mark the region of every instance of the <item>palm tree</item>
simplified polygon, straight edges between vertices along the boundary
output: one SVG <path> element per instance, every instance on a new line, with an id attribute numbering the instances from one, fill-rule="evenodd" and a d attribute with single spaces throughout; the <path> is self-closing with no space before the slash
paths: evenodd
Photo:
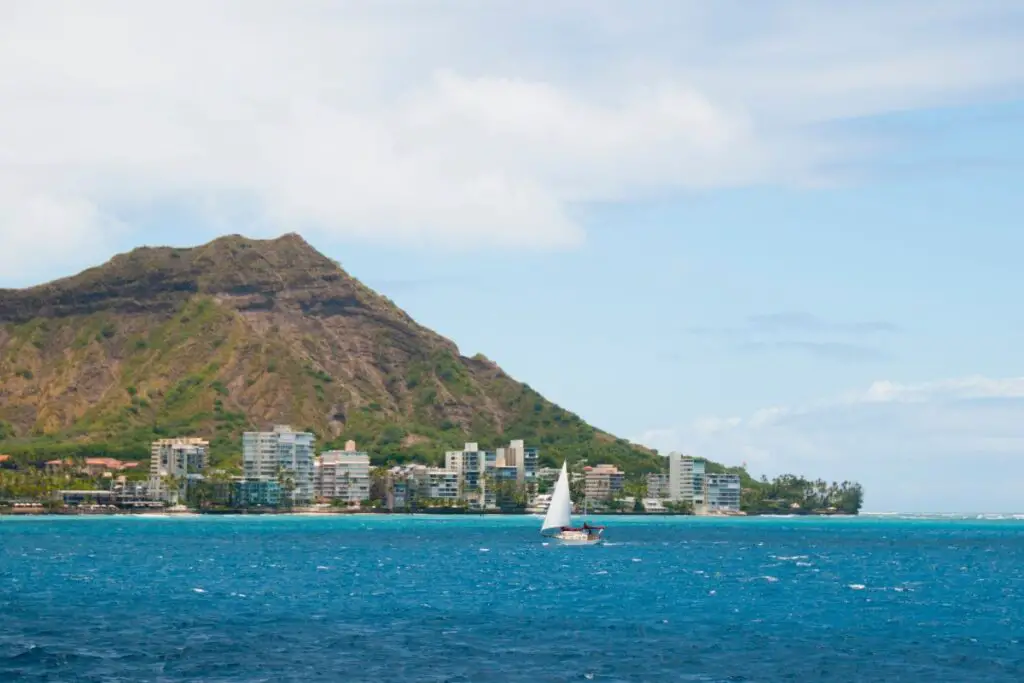
<path id="1" fill-rule="evenodd" d="M 388 495 L 391 491 L 390 480 L 390 473 L 386 467 L 375 467 L 370 474 L 370 499 L 384 501 L 382 502 L 387 503 Z"/>
<path id="2" fill-rule="evenodd" d="M 173 505 L 178 504 L 180 497 L 181 478 L 173 475 L 165 474 L 160 477 L 161 487 L 166 492 L 167 500 Z"/>

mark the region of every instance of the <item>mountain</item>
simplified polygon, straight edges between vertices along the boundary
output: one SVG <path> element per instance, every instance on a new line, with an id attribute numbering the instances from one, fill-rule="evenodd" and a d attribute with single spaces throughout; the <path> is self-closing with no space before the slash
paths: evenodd
<path id="1" fill-rule="evenodd" d="M 74 276 L 24 290 L 0 290 L 0 451 L 35 460 L 72 452 L 146 458 L 150 440 L 171 435 L 208 437 L 214 463 L 237 467 L 240 463 L 240 436 L 243 431 L 283 423 L 317 432 L 321 445 L 336 445 L 351 437 L 381 460 L 438 460 L 446 447 L 458 447 L 469 439 L 489 448 L 519 437 L 542 449 L 542 459 L 551 465 L 563 458 L 616 463 L 631 473 L 660 469 L 658 454 L 600 431 L 511 377 L 484 356 L 463 357 L 454 343 L 418 324 L 390 300 L 372 291 L 293 233 L 274 240 L 253 240 L 231 235 L 194 248 L 139 248 Z"/>

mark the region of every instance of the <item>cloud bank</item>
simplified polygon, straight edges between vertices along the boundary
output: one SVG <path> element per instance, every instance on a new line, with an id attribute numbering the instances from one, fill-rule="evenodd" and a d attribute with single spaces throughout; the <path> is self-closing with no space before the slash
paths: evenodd
<path id="1" fill-rule="evenodd" d="M 787 472 L 860 481 L 866 488 L 866 509 L 898 511 L 1024 512 L 1020 494 L 1024 472 L 1024 377 L 996 378 L 973 376 L 913 384 L 885 381 L 810 405 L 768 407 L 745 417 L 705 417 L 683 426 L 651 430 L 638 440 L 663 450 L 679 450 L 730 463 L 746 462 L 752 473 L 772 476 Z"/>
<path id="2" fill-rule="evenodd" d="M 879 344 L 879 337 L 896 334 L 901 331 L 900 326 L 884 321 L 863 321 L 845 322 L 825 320 L 811 313 L 799 311 L 785 311 L 776 313 L 750 315 L 739 325 L 724 327 L 690 327 L 685 330 L 690 335 L 721 340 L 731 343 L 736 350 L 747 353 L 795 353 L 838 362 L 859 362 L 884 360 L 891 355 Z"/>
<path id="3" fill-rule="evenodd" d="M 843 6 L 791 1 L 750 3 L 685 1 L 524 3 L 445 0 L 378 3 L 246 0 L 164 2 L 16 0 L 0 5 L 0 267 L 10 276 L 29 274 L 42 263 L 83 264 L 138 227 L 136 222 L 171 205 L 207 231 L 242 230 L 255 235 L 299 229 L 323 238 L 357 238 L 394 244 L 474 248 L 568 248 L 585 239 L 579 213 L 593 202 L 632 200 L 679 191 L 764 184 L 812 185 L 837 181 L 827 169 L 885 151 L 884 141 L 853 138 L 821 125 L 852 117 L 995 97 L 1022 83 L 1024 64 L 1016 58 L 1022 19 L 1013 1 L 857 3 Z"/>

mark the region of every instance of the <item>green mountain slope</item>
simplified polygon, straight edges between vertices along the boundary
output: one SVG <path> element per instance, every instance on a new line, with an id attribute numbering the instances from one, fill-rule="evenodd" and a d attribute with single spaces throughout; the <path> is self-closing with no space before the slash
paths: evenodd
<path id="1" fill-rule="evenodd" d="M 0 291 L 0 451 L 35 461 L 73 452 L 146 459 L 151 439 L 172 435 L 209 437 L 215 462 L 236 468 L 240 462 L 240 434 L 245 430 L 283 423 L 316 431 L 322 444 L 336 444 L 352 437 L 380 460 L 438 460 L 444 449 L 472 440 L 490 448 L 517 437 L 541 448 L 543 459 L 552 465 L 563 457 L 618 464 L 632 474 L 659 469 L 662 461 L 655 453 L 602 432 L 513 379 L 484 357 L 463 358 L 454 343 L 419 325 L 389 300 L 370 290 L 295 235 L 259 242 L 232 235 L 192 249 L 140 248 L 73 277 L 28 289 Z"/>

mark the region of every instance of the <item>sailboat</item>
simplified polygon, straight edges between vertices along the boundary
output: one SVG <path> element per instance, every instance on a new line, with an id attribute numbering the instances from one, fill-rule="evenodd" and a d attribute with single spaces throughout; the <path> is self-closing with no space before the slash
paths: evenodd
<path id="1" fill-rule="evenodd" d="M 566 462 L 563 463 L 560 474 L 555 486 L 548 509 L 541 528 L 541 534 L 552 538 L 563 544 L 572 545 L 594 545 L 602 542 L 602 535 L 605 527 L 591 525 L 584 523 L 582 527 L 572 527 L 572 504 Z"/>

